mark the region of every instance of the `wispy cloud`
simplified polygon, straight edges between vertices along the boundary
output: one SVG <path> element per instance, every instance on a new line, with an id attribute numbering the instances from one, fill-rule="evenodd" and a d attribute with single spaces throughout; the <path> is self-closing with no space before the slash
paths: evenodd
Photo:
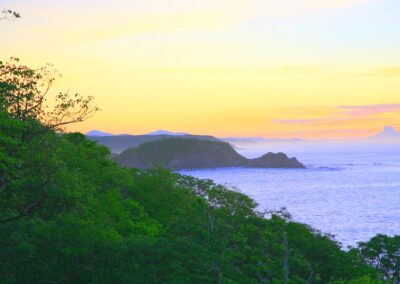
<path id="1" fill-rule="evenodd" d="M 265 71 L 273 73 L 286 74 L 288 75 L 293 74 L 298 75 L 296 74 L 307 75 L 312 75 L 321 74 L 322 72 L 323 71 L 321 67 L 317 66 L 283 66 L 275 68 L 266 70 Z"/>
<path id="2" fill-rule="evenodd" d="M 325 129 L 297 131 L 287 132 L 273 132 L 267 133 L 266 137 L 275 138 L 297 138 L 318 139 L 351 139 L 370 136 L 376 133 L 376 130 L 370 129 L 365 129 L 343 128 L 335 128 L 333 129 Z"/>
<path id="3" fill-rule="evenodd" d="M 370 133 L 373 131 L 362 129 L 330 129 L 328 130 L 310 130 L 294 132 L 280 132 L 270 133 L 273 134 L 279 135 L 283 134 L 287 135 L 288 134 L 292 135 L 299 134 L 297 135 L 310 134 L 329 134 L 348 133 L 354 133 L 354 132 L 358 134 L 361 133 Z"/>
<path id="4" fill-rule="evenodd" d="M 163 73 L 257 73 L 263 73 L 273 75 L 321 75 L 327 72 L 321 68 L 317 66 L 291 66 L 269 67 L 262 68 L 254 67 L 214 66 L 184 66 L 180 67 L 168 66 L 163 67 L 155 68 L 138 69 L 138 71 L 150 72 Z"/>
<path id="5" fill-rule="evenodd" d="M 364 118 L 342 117 L 328 117 L 326 118 L 304 119 L 289 119 L 277 120 L 273 121 L 276 123 L 285 124 L 297 125 L 310 126 L 333 126 L 341 124 L 356 124 L 361 122 L 364 123 L 371 123 L 386 120 L 383 118 Z"/>
<path id="6" fill-rule="evenodd" d="M 370 75 L 377 76 L 382 76 L 395 77 L 400 76 L 400 67 L 388 67 L 386 68 L 382 68 L 373 70 Z"/>
<path id="7" fill-rule="evenodd" d="M 261 66 L 215 66 L 211 65 L 209 66 L 166 66 L 155 68 L 150 68 L 139 70 L 137 71 L 164 73 L 164 72 L 181 73 L 191 72 L 198 73 L 248 73 L 287 76 L 313 76 L 336 77 L 334 78 L 343 77 L 347 78 L 350 77 L 396 77 L 400 76 L 400 67 L 390 67 L 378 69 L 368 68 L 358 68 L 354 67 L 350 68 L 347 66 L 323 65 L 293 65 L 271 66 L 259 67 Z"/>
<path id="8" fill-rule="evenodd" d="M 244 71 L 245 70 L 241 68 L 231 67 L 161 67 L 159 68 L 154 68 L 138 69 L 138 71 L 150 72 L 161 73 L 235 73 Z"/>
<path id="9" fill-rule="evenodd" d="M 374 115 L 383 114 L 387 113 L 400 112 L 400 104 L 379 104 L 375 105 L 353 106 L 340 106 L 339 108 L 344 111 L 343 115 L 346 115 L 354 117 L 360 117 Z"/>
<path id="10" fill-rule="evenodd" d="M 276 120 L 273 122 L 284 124 L 311 124 L 320 122 L 328 120 L 330 120 L 331 119 L 317 118 L 315 119 L 284 119 Z"/>
<path id="11" fill-rule="evenodd" d="M 336 111 L 328 115 L 323 115 L 319 117 L 311 118 L 280 119 L 273 122 L 283 124 L 297 125 L 314 126 L 329 126 L 341 124 L 354 124 L 362 122 L 363 123 L 370 123 L 380 121 L 385 121 L 385 118 L 381 117 L 381 115 L 386 114 L 400 114 L 400 104 L 377 104 L 373 105 L 366 105 L 340 106 L 336 107 Z M 307 108 L 312 114 L 312 109 Z M 306 111 L 303 115 L 307 115 Z"/>

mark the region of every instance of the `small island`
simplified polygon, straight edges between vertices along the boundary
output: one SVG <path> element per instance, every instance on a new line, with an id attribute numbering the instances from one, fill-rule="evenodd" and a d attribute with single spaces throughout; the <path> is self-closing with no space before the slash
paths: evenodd
<path id="1" fill-rule="evenodd" d="M 171 138 L 154 141 L 142 144 L 137 147 L 128 149 L 112 158 L 120 165 L 126 167 L 144 169 L 149 169 L 156 166 L 160 166 L 171 169 L 200 169 L 211 168 L 234 167 L 263 168 L 304 168 L 306 167 L 295 158 L 289 158 L 285 153 L 268 153 L 258 158 L 253 159 L 249 159 L 237 153 L 229 143 L 220 141 L 216 141 L 195 139 L 184 139 L 176 138 Z"/>

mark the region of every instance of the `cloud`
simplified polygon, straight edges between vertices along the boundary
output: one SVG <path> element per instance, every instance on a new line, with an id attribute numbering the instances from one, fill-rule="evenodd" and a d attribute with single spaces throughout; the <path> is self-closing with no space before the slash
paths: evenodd
<path id="1" fill-rule="evenodd" d="M 321 67 L 315 66 L 282 66 L 269 70 L 265 70 L 273 73 L 291 75 L 313 75 L 319 74 L 323 73 Z"/>
<path id="2" fill-rule="evenodd" d="M 340 137 L 340 139 L 352 139 L 362 137 L 367 137 L 372 135 L 376 133 L 376 130 L 372 129 L 362 129 L 351 127 L 347 128 L 342 128 L 328 129 L 310 130 L 287 132 L 275 132 L 267 133 L 266 137 L 273 138 L 296 138 L 319 139 L 336 139 Z"/>
<path id="3" fill-rule="evenodd" d="M 275 123 L 295 125 L 312 126 L 334 126 L 340 124 L 357 124 L 361 122 L 365 124 L 366 123 L 371 123 L 379 121 L 384 121 L 384 119 L 382 118 L 364 118 L 342 117 L 329 117 L 327 118 L 304 119 L 288 119 L 276 120 L 274 121 Z"/>
<path id="4" fill-rule="evenodd" d="M 212 73 L 237 73 L 242 71 L 244 70 L 240 68 L 230 67 L 161 67 L 157 68 L 154 68 L 138 69 L 138 71 L 150 72 L 161 73 L 207 73 L 205 74 Z"/>
<path id="5" fill-rule="evenodd" d="M 340 124 L 345 124 L 370 123 L 386 120 L 379 115 L 386 114 L 400 113 L 400 104 L 374 104 L 376 105 L 344 106 L 340 106 L 336 107 L 336 112 L 329 115 L 323 115 L 322 117 L 310 118 L 288 119 L 283 119 L 275 120 L 274 123 L 293 125 L 316 126 L 328 126 Z M 312 114 L 312 109 L 308 108 L 306 109 Z M 303 115 L 307 115 L 306 111 Z"/>
<path id="6" fill-rule="evenodd" d="M 316 123 L 328 120 L 328 119 L 319 118 L 317 119 L 282 119 L 273 121 L 276 123 L 285 124 L 305 124 Z"/>
<path id="7" fill-rule="evenodd" d="M 292 132 L 282 132 L 270 133 L 273 134 L 288 134 L 293 135 L 300 134 L 298 135 L 309 134 L 329 134 L 348 133 L 354 133 L 354 132 L 358 134 L 363 133 L 370 133 L 374 131 L 363 129 L 330 129 L 328 130 L 311 130 Z"/>
<path id="8" fill-rule="evenodd" d="M 284 65 L 280 66 L 260 67 L 211 66 L 186 66 L 180 67 L 168 66 L 157 68 L 142 70 L 140 71 L 153 72 L 185 72 L 208 73 L 230 73 L 235 72 L 256 73 L 260 73 L 272 75 L 299 76 L 325 76 L 346 77 L 373 76 L 396 77 L 400 76 L 400 67 L 391 67 L 379 69 L 358 70 L 357 68 L 350 69 L 344 66 L 336 66 L 328 65 L 330 66 L 306 65 Z"/>
<path id="9" fill-rule="evenodd" d="M 360 117 L 374 115 L 389 113 L 396 112 L 400 112 L 400 104 L 378 104 L 376 105 L 352 106 L 340 106 L 339 108 L 343 110 L 344 110 L 344 115 L 346 115 L 354 117 Z"/>
<path id="10" fill-rule="evenodd" d="M 184 66 L 180 67 L 168 66 L 163 66 L 165 67 L 154 68 L 136 69 L 139 71 L 149 72 L 164 73 L 261 73 L 274 74 L 297 75 L 313 75 L 320 74 L 320 68 L 315 66 L 288 66 L 265 68 L 255 68 L 257 67 L 249 68 L 236 66 Z"/>
<path id="11" fill-rule="evenodd" d="M 384 68 L 373 70 L 370 75 L 381 76 L 386 76 L 390 77 L 393 76 L 395 77 L 400 76 L 400 67 L 386 67 L 388 68 Z"/>

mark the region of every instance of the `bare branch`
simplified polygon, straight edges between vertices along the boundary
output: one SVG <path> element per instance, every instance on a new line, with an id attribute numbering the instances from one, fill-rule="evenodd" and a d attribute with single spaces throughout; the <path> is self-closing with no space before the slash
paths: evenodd
<path id="1" fill-rule="evenodd" d="M 7 9 L 5 9 L 1 11 L 2 16 L 0 16 L 0 20 L 8 20 L 13 21 L 21 17 L 20 13 Z"/>

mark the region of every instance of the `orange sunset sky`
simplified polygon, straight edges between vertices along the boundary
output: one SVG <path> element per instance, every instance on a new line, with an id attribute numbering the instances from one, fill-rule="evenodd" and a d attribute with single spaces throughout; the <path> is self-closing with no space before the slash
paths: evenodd
<path id="1" fill-rule="evenodd" d="M 15 56 L 28 66 L 39 67 L 52 62 L 62 75 L 53 88 L 54 93 L 61 90 L 94 96 L 101 111 L 85 122 L 69 127 L 68 131 L 86 132 L 93 129 L 116 133 L 141 134 L 159 129 L 220 136 L 242 136 L 320 138 L 351 138 L 372 135 L 388 124 L 400 129 L 400 0 L 209 0 L 195 1 L 179 0 L 49 1 L 13 0 L 0 2 L 0 7 L 21 12 L 22 18 L 15 21 L 0 21 L 0 61 Z"/>

